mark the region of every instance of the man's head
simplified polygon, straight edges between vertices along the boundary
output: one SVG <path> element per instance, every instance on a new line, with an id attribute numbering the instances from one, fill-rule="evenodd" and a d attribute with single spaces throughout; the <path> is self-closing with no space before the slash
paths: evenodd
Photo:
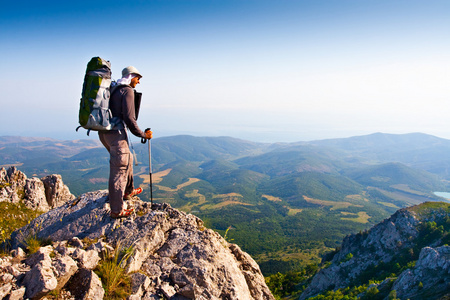
<path id="1" fill-rule="evenodd" d="M 137 84 L 141 83 L 139 81 L 142 76 L 138 70 L 134 67 L 132 66 L 128 66 L 122 70 L 122 78 L 127 77 L 130 75 L 132 75 L 132 77 L 130 85 L 133 88 L 135 88 Z"/>

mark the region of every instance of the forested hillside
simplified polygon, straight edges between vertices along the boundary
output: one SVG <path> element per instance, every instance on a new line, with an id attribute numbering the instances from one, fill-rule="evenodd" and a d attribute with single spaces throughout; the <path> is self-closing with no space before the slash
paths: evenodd
<path id="1" fill-rule="evenodd" d="M 432 193 L 438 191 L 447 192 L 446 161 L 450 161 L 450 141 L 422 134 L 400 135 L 375 134 L 368 136 L 345 139 L 295 143 L 279 143 L 273 144 L 257 143 L 226 137 L 206 137 L 178 136 L 152 139 L 153 187 L 155 202 L 166 202 L 177 208 L 197 215 L 205 221 L 207 226 L 220 232 L 255 257 L 265 274 L 294 270 L 319 261 L 321 255 L 337 247 L 346 235 L 366 229 L 386 218 L 400 208 L 428 201 L 443 200 Z M 29 176 L 42 177 L 53 172 L 61 175 L 73 194 L 100 189 L 106 189 L 109 168 L 107 152 L 96 139 L 73 141 L 0 137 L 0 158 L 3 166 L 16 165 Z M 133 141 L 133 148 L 139 163 L 134 169 L 136 184 L 145 188 L 141 198 L 149 200 L 148 148 L 137 141 Z"/>

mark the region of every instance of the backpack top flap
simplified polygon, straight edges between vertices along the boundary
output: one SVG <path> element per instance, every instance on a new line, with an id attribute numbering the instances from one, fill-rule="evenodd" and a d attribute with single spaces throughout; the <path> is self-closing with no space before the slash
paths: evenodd
<path id="1" fill-rule="evenodd" d="M 86 69 L 86 73 L 93 71 L 99 70 L 100 69 L 104 69 L 109 70 L 110 75 L 111 73 L 111 64 L 110 62 L 99 57 L 93 57 L 89 62 Z"/>

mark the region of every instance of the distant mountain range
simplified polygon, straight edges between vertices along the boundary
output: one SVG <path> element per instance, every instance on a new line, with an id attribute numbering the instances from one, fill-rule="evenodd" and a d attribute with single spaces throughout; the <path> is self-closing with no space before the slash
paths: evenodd
<path id="1" fill-rule="evenodd" d="M 347 234 L 366 229 L 386 218 L 400 208 L 428 201 L 444 200 L 433 193 L 449 191 L 450 173 L 450 141 L 432 136 L 418 133 L 399 135 L 377 133 L 370 135 L 350 138 L 291 143 L 256 143 L 228 137 L 209 137 L 177 136 L 152 139 L 153 188 L 156 202 L 167 202 L 179 209 L 196 214 L 204 220 L 208 226 L 227 236 L 256 258 L 265 274 L 293 269 L 307 263 L 319 261 L 319 255 L 336 247 Z M 42 177 L 53 173 L 60 174 L 72 193 L 76 194 L 99 189 L 106 189 L 109 170 L 108 153 L 97 140 L 62 141 L 42 138 L 0 137 L 0 164 L 4 166 L 15 165 L 29 176 Z M 148 148 L 139 142 L 133 142 L 133 148 L 140 164 L 135 167 L 136 183 L 144 187 L 143 199 L 149 199 L 149 189 Z"/>

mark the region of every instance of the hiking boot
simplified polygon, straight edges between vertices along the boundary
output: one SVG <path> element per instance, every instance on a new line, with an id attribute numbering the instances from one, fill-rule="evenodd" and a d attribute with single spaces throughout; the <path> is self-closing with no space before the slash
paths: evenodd
<path id="1" fill-rule="evenodd" d="M 126 194 L 124 195 L 123 199 L 125 200 L 129 200 L 133 197 L 141 193 L 142 193 L 143 189 L 140 187 L 135 189 L 131 192 L 132 193 Z"/>
<path id="2" fill-rule="evenodd" d="M 124 209 L 119 213 L 114 213 L 112 212 L 110 213 L 110 217 L 114 219 L 120 218 L 124 218 L 130 216 L 134 211 L 134 209 L 132 208 L 130 209 Z"/>

